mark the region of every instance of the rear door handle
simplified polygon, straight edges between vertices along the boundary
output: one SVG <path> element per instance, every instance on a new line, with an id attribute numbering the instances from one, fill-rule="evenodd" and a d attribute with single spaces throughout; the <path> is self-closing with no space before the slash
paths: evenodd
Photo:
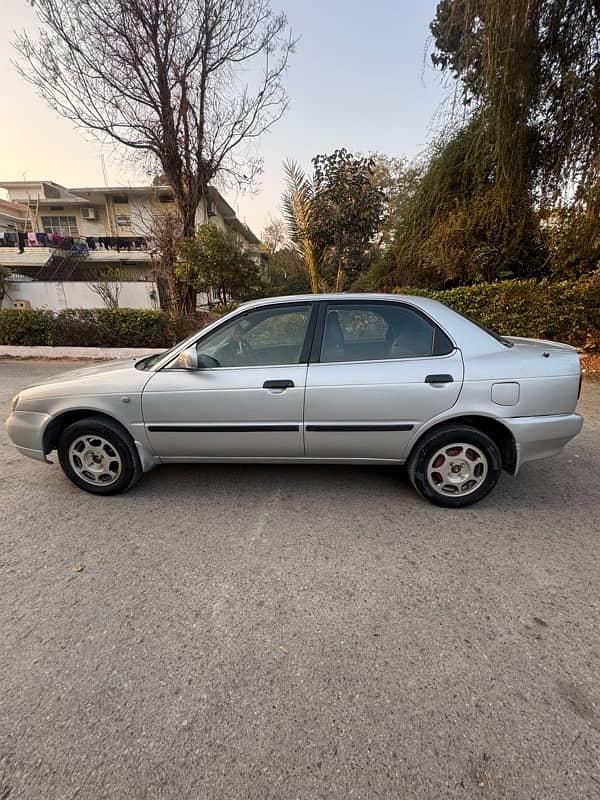
<path id="1" fill-rule="evenodd" d="M 425 377 L 425 382 L 432 384 L 441 384 L 453 382 L 453 377 L 449 374 L 430 374 Z"/>
<path id="2" fill-rule="evenodd" d="M 293 381 L 289 379 L 283 379 L 279 380 L 268 380 L 263 383 L 263 388 L 268 389 L 273 389 L 284 390 L 289 388 L 293 388 L 295 385 Z"/>

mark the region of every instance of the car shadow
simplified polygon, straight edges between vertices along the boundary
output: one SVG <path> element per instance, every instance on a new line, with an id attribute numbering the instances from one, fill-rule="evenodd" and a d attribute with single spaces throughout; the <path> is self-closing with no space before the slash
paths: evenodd
<path id="1" fill-rule="evenodd" d="M 416 510 L 424 507 L 435 508 L 415 492 L 403 466 L 353 465 L 197 463 L 161 465 L 145 475 L 133 491 L 139 498 L 160 496 L 175 501 L 196 495 L 200 489 L 204 503 L 213 504 L 234 496 L 240 504 L 266 502 L 275 494 L 285 498 L 298 497 L 310 506 L 311 498 L 341 506 L 361 499 L 367 503 L 397 501 L 406 508 L 407 504 Z M 596 462 L 596 475 L 600 470 L 600 459 L 596 452 L 579 453 L 573 448 L 555 458 L 524 465 L 516 477 L 503 473 L 492 494 L 471 508 L 499 511 L 514 509 L 526 513 L 564 510 L 565 504 L 572 504 L 578 508 L 596 508 L 596 488 L 589 459 Z M 441 513 L 462 513 L 457 511 L 437 507 Z"/>

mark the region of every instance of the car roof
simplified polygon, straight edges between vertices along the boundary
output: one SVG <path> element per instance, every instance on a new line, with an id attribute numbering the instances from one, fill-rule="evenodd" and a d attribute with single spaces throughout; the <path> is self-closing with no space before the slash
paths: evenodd
<path id="1" fill-rule="evenodd" d="M 422 307 L 437 307 L 446 308 L 443 304 L 429 298 L 417 295 L 407 295 L 387 293 L 320 293 L 318 294 L 303 294 L 269 297 L 248 301 L 242 304 L 238 308 L 248 308 L 262 305 L 286 302 L 345 301 L 366 301 L 373 300 L 402 301 Z"/>
<path id="2" fill-rule="evenodd" d="M 270 304 L 301 302 L 330 301 L 382 301 L 403 302 L 414 306 L 431 314 L 443 325 L 442 317 L 446 316 L 446 312 L 455 317 L 460 317 L 448 307 L 438 301 L 423 296 L 386 293 L 323 293 L 319 294 L 306 294 L 270 297 L 244 302 L 237 309 L 249 309 Z"/>

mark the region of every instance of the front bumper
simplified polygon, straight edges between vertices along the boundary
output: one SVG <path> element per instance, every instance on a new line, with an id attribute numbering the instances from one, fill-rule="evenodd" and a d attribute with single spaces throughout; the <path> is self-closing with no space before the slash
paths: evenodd
<path id="1" fill-rule="evenodd" d="M 20 453 L 27 456 L 43 462 L 50 463 L 43 451 L 43 433 L 51 416 L 43 413 L 16 410 L 9 415 L 6 424 L 6 430 L 9 438 Z"/>
<path id="2" fill-rule="evenodd" d="M 583 418 L 580 414 L 574 414 L 513 418 L 506 418 L 501 421 L 512 431 L 516 445 L 516 464 L 515 475 L 522 464 L 534 460 L 549 457 L 558 454 L 566 444 L 582 430 Z"/>

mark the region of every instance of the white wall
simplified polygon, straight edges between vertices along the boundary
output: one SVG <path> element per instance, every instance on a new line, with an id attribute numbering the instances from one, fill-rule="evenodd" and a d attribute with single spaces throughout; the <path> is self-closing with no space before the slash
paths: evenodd
<path id="1" fill-rule="evenodd" d="M 5 232 L 10 231 L 16 234 L 17 228 L 22 229 L 22 225 L 23 219 L 20 220 L 13 216 L 8 214 L 8 212 L 4 212 L 0 209 L 0 232 Z"/>
<path id="2" fill-rule="evenodd" d="M 33 308 L 44 308 L 49 310 L 58 311 L 68 308 L 101 308 L 105 306 L 100 297 L 91 289 L 89 284 L 81 282 L 8 281 L 6 295 L 2 303 L 2 308 L 12 308 L 17 300 L 28 300 Z M 128 307 L 146 309 L 158 308 L 158 292 L 156 284 L 150 280 L 141 282 L 123 282 L 119 299 L 119 306 L 123 308 Z M 153 290 L 156 299 L 153 304 L 150 294 Z"/>
<path id="3" fill-rule="evenodd" d="M 95 220 L 85 220 L 81 214 L 81 210 L 78 210 L 77 216 L 78 218 L 78 228 L 81 237 L 101 237 L 106 236 L 109 229 L 106 218 L 106 209 L 103 203 L 95 206 L 97 216 Z M 55 212 L 61 214 L 64 212 Z"/>

